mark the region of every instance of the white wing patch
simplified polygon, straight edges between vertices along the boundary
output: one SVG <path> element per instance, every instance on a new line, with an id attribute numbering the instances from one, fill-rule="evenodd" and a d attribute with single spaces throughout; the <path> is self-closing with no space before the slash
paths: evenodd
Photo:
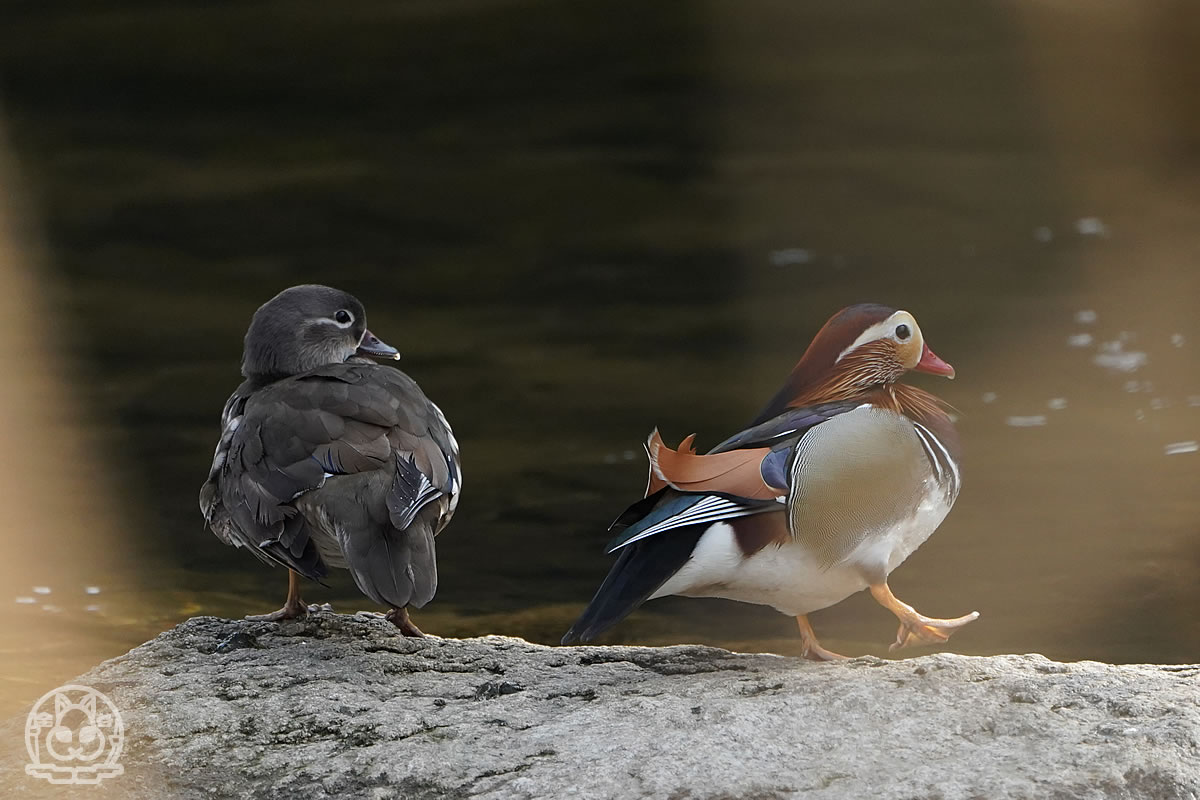
<path id="1" fill-rule="evenodd" d="M 775 510 L 773 505 L 749 506 L 716 495 L 706 495 L 694 504 L 675 515 L 662 520 L 648 527 L 609 551 L 614 552 L 632 543 L 664 531 L 697 524 L 715 522 Z"/>
<path id="2" fill-rule="evenodd" d="M 403 530 L 411 525 L 419 511 L 442 493 L 432 484 L 424 473 L 414 468 L 413 472 L 420 476 L 419 481 L 414 493 L 415 498 L 409 505 L 402 518 L 394 522 L 396 529 Z"/>

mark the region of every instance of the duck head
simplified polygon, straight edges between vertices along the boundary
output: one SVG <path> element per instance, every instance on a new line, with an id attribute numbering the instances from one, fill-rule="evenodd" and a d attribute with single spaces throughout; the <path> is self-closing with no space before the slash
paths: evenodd
<path id="1" fill-rule="evenodd" d="M 862 304 L 844 309 L 829 320 L 814 339 L 801 362 L 810 357 L 829 374 L 857 386 L 866 387 L 894 382 L 910 369 L 954 378 L 954 368 L 941 359 L 929 348 L 915 319 L 909 312 L 876 305 Z M 839 351 L 830 365 L 827 357 L 851 336 L 855 337 Z"/>
<path id="2" fill-rule="evenodd" d="M 858 304 L 841 310 L 828 320 L 814 338 L 780 391 L 757 419 L 764 421 L 790 407 L 842 400 L 894 383 L 911 369 L 951 378 L 956 374 L 954 368 L 935 354 L 925 342 L 922 332 L 913 315 L 906 311 L 875 304 Z"/>
<path id="3" fill-rule="evenodd" d="M 286 289 L 264 304 L 255 312 L 245 338 L 241 373 L 248 378 L 277 378 L 296 374 L 330 364 L 341 363 L 359 355 L 399 360 L 399 351 L 380 340 L 366 328 L 365 309 L 358 299 L 343 291 L 322 285 L 303 285 Z"/>

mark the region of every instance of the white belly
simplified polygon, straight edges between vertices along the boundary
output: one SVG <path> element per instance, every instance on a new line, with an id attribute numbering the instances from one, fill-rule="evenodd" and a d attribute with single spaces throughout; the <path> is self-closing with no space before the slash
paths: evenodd
<path id="1" fill-rule="evenodd" d="M 884 578 L 922 544 L 943 520 L 950 508 L 943 494 L 931 480 L 931 489 L 914 514 L 886 531 L 865 539 L 846 558 L 830 567 L 822 567 L 819 556 L 796 538 L 781 546 L 769 545 L 748 558 L 743 555 L 728 522 L 712 524 L 701 537 L 688 562 L 650 598 L 672 595 L 715 597 L 771 606 L 790 616 L 805 614 L 830 606 L 867 587 L 870 581 Z"/>

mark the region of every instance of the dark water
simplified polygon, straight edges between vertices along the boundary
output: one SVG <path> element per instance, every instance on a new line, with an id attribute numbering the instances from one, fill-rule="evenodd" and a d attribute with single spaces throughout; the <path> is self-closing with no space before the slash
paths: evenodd
<path id="1" fill-rule="evenodd" d="M 97 548 L 87 516 L 0 594 L 11 621 L 1 652 L 12 707 L 191 614 L 240 615 L 278 607 L 287 580 L 203 531 L 196 506 L 224 398 L 236 383 L 241 337 L 253 308 L 287 284 L 335 283 L 365 300 L 372 329 L 404 352 L 403 366 L 446 411 L 463 446 L 466 484 L 458 516 L 439 540 L 441 586 L 436 602 L 415 616 L 427 631 L 449 636 L 502 633 L 555 642 L 605 574 L 605 525 L 644 485 L 640 443 L 655 424 L 671 442 L 693 431 L 709 446 L 749 421 L 830 313 L 851 302 L 878 301 L 912 310 L 934 349 L 958 368 L 958 381 L 916 380 L 957 406 L 967 455 L 962 496 L 940 531 L 892 577 L 896 594 L 930 615 L 983 614 L 950 643 L 960 653 L 1041 652 L 1054 658 L 1173 662 L 1200 660 L 1200 322 L 1200 195 L 1199 24 L 1186 3 L 1149 3 L 1125 11 L 1015 4 L 670 3 L 420 2 L 157 4 L 133 2 L 13 4 L 0 14 L 0 74 L 7 128 L 43 243 L 41 281 L 73 367 L 70 392 L 86 413 L 63 424 L 93 438 L 98 481 L 114 495 L 116 538 Z M 652 603 L 610 634 L 609 642 L 695 642 L 796 653 L 793 621 L 766 608 L 675 598 Z M 813 617 L 826 646 L 845 652 L 885 654 L 896 623 L 862 595 Z M 343 575 L 307 595 L 345 610 L 369 607 Z"/>

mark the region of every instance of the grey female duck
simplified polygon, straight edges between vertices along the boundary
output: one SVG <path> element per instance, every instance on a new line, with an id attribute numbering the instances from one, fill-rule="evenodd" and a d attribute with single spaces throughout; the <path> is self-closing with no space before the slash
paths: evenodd
<path id="1" fill-rule="evenodd" d="M 308 609 L 300 595 L 300 577 L 319 581 L 332 567 L 349 569 L 359 589 L 372 600 L 391 609 L 386 616 L 406 635 L 422 636 L 406 609 L 423 607 L 437 592 L 435 538 L 455 512 L 462 481 L 458 445 L 442 412 L 405 373 L 367 358 L 399 359 L 398 352 L 368 331 L 363 303 L 345 291 L 306 284 L 283 291 L 256 310 L 245 338 L 242 371 L 245 379 L 224 405 L 221 433 L 209 475 L 200 492 L 200 505 L 207 525 L 224 544 L 246 548 L 262 561 L 289 568 L 289 592 L 281 610 L 250 619 L 281 620 L 305 615 Z"/>

